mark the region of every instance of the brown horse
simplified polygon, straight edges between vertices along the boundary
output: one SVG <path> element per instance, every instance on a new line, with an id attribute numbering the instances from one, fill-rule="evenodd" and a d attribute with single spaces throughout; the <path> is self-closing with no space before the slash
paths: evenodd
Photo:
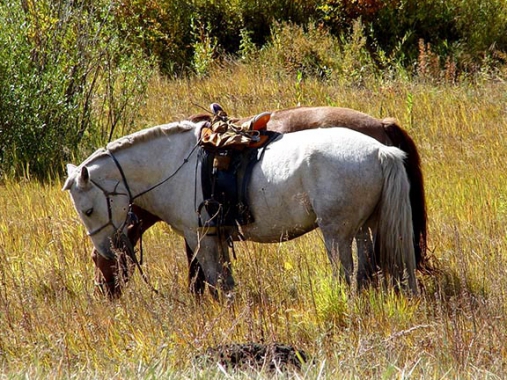
<path id="1" fill-rule="evenodd" d="M 268 130 L 287 133 L 314 128 L 341 127 L 349 128 L 370 136 L 386 145 L 395 146 L 406 152 L 405 168 L 411 185 L 410 192 L 410 200 L 412 208 L 414 237 L 414 244 L 417 268 L 421 270 L 429 269 L 426 253 L 427 223 L 426 205 L 423 178 L 419 153 L 413 140 L 392 118 L 378 119 L 364 113 L 352 109 L 335 107 L 297 107 L 272 112 L 266 126 Z M 121 292 L 121 283 L 118 279 L 121 265 L 129 265 L 125 260 L 112 261 L 103 258 L 94 251 L 92 256 L 96 266 L 96 282 L 104 293 L 111 297 L 119 296 Z M 155 216 L 135 206 L 134 211 L 141 223 L 129 227 L 128 236 L 133 247 L 144 232 L 160 219 Z M 205 287 L 204 275 L 190 248 L 185 242 L 186 253 L 189 265 L 189 278 L 191 291 L 201 295 Z M 212 114 L 198 114 L 187 118 L 195 122 L 212 120 Z M 237 124 L 248 122 L 252 117 L 240 119 L 231 119 Z M 218 105 L 214 105 L 217 109 L 222 110 Z M 126 275 L 130 272 L 123 270 Z"/>
<path id="2" fill-rule="evenodd" d="M 107 296 L 110 298 L 118 298 L 121 294 L 123 285 L 127 282 L 134 269 L 138 259 L 136 256 L 133 248 L 141 238 L 143 233 L 155 224 L 161 220 L 158 217 L 143 209 L 134 204 L 131 211 L 136 215 L 137 221 L 130 224 L 127 231 L 127 235 L 130 245 L 123 253 L 117 256 L 117 260 L 113 260 L 105 258 L 99 254 L 95 249 L 92 252 L 92 259 L 95 265 L 95 283 L 98 294 Z M 191 285 L 191 292 L 197 294 L 203 294 L 205 287 L 205 281 L 204 274 L 200 268 L 199 263 L 195 260 L 193 252 L 185 241 L 185 245 L 189 268 L 189 281 Z"/>

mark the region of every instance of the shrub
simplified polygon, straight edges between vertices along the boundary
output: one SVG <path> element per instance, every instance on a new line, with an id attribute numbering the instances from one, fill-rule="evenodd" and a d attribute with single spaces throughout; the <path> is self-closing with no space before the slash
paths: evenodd
<path id="1" fill-rule="evenodd" d="M 215 47 L 217 54 L 235 55 L 240 53 L 244 30 L 248 31 L 250 43 L 260 47 L 264 45 L 270 36 L 271 28 L 274 22 L 290 21 L 303 26 L 317 14 L 316 9 L 317 0 L 308 1 L 302 0 L 293 1 L 249 0 L 198 0 L 191 2 L 180 0 L 122 0 L 122 6 L 115 9 L 115 15 L 125 31 L 141 31 L 142 33 L 134 36 L 147 55 L 153 56 L 158 60 L 160 71 L 166 75 L 178 75 L 185 72 L 190 68 L 195 69 L 196 57 L 203 57 L 203 41 L 209 39 Z"/>
<path id="2" fill-rule="evenodd" d="M 113 10 L 117 24 L 121 26 L 121 35 L 131 44 L 140 47 L 146 55 L 155 59 L 159 66 L 160 71 L 164 74 L 172 74 L 184 71 L 189 65 L 192 60 L 192 20 L 196 13 L 194 4 L 184 0 L 123 0 Z"/>
<path id="3" fill-rule="evenodd" d="M 155 57 L 163 74 L 178 75 L 203 63 L 216 60 L 222 56 L 241 55 L 244 51 L 244 31 L 248 31 L 248 40 L 251 45 L 261 49 L 272 40 L 272 31 L 276 29 L 276 24 L 289 23 L 305 28 L 309 25 L 321 25 L 335 38 L 348 37 L 353 31 L 353 23 L 361 20 L 365 41 L 364 46 L 383 70 L 388 62 L 410 70 L 418 60 L 421 40 L 430 45 L 432 51 L 440 57 L 442 69 L 448 64 L 455 64 L 457 70 L 475 71 L 485 62 L 503 62 L 502 53 L 507 50 L 507 3 L 503 0 L 494 0 L 487 2 L 480 0 L 319 0 L 304 1 L 238 0 L 198 0 L 191 2 L 180 0 L 123 0 L 121 6 L 115 8 L 115 14 L 124 31 L 141 46 L 147 55 Z M 212 54 L 205 48 L 213 45 Z"/>
<path id="4" fill-rule="evenodd" d="M 366 40 L 363 27 L 360 21 L 355 21 L 350 35 L 343 34 L 339 39 L 331 34 L 329 30 L 324 27 L 310 24 L 306 29 L 291 23 L 275 24 L 272 33 L 272 40 L 263 52 L 260 58 L 264 65 L 272 65 L 275 72 L 281 70 L 290 75 L 295 75 L 303 78 L 310 77 L 337 81 L 341 84 L 348 84 L 361 85 L 365 77 L 376 75 L 375 65 L 370 53 L 366 48 Z"/>
<path id="5" fill-rule="evenodd" d="M 354 20 L 360 18 L 368 31 L 368 47 L 381 53 L 394 58 L 397 64 L 401 63 L 408 68 L 418 61 L 421 48 L 421 40 L 425 44 L 431 46 L 431 51 L 440 58 L 440 69 L 445 71 L 449 65 L 455 65 L 457 70 L 468 72 L 475 72 L 484 64 L 486 56 L 500 63 L 505 63 L 503 52 L 507 51 L 507 3 L 502 0 L 483 1 L 479 0 L 452 0 L 448 1 L 432 0 L 323 0 L 318 8 L 321 20 L 336 35 L 344 33 Z M 399 56 L 393 57 L 393 51 Z M 401 40 L 403 44 L 400 50 Z"/>
<path id="6" fill-rule="evenodd" d="M 326 77 L 331 73 L 333 61 L 335 61 L 336 55 L 339 54 L 337 40 L 325 30 L 311 25 L 306 30 L 298 25 L 291 23 L 276 23 L 272 30 L 272 38 L 261 59 L 265 65 L 274 65 L 276 70 L 279 68 L 289 74 L 295 74 L 299 72 L 304 76 L 309 76 Z"/>
<path id="7" fill-rule="evenodd" d="M 146 62 L 133 47 L 124 43 L 112 18 L 112 7 L 92 1 L 75 2 L 42 0 L 38 1 L 32 0 L 27 2 L 8 1 L 0 9 L 0 173 L 12 175 L 33 175 L 43 178 L 62 173 L 65 162 L 73 158 L 86 140 L 93 136 L 95 143 L 107 141 L 118 127 L 131 122 L 133 105 L 140 102 L 137 98 L 145 86 L 141 79 L 146 73 Z"/>

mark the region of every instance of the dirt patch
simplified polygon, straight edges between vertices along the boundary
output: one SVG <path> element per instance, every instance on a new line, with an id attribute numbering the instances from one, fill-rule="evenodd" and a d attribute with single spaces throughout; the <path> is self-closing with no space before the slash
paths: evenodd
<path id="1" fill-rule="evenodd" d="M 197 358 L 204 361 L 207 364 L 214 363 L 218 363 L 228 369 L 253 369 L 257 370 L 264 369 L 274 370 L 301 369 L 301 365 L 309 360 L 308 354 L 291 346 L 274 343 L 270 344 L 250 343 L 242 344 L 231 344 L 208 348 L 204 354 L 198 356 Z"/>

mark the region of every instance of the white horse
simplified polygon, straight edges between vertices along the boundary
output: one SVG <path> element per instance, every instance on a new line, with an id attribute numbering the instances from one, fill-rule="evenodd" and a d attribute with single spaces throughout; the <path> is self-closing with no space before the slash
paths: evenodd
<path id="1" fill-rule="evenodd" d="M 357 132 L 342 128 L 329 128 L 303 131 L 281 136 L 267 147 L 261 160 L 254 167 L 248 191 L 250 209 L 255 221 L 241 228 L 241 238 L 263 243 L 287 240 L 300 236 L 320 226 L 327 252 L 335 274 L 339 273 L 339 262 L 346 281 L 350 284 L 353 271 L 352 242 L 362 227 L 371 229 L 380 247 L 379 265 L 385 276 L 398 285 L 408 279 L 408 285 L 413 293 L 417 293 L 409 185 L 403 163 L 405 154 L 397 148 L 385 146 L 373 139 Z M 208 284 L 215 296 L 217 287 L 229 292 L 234 286 L 227 244 L 200 228 L 195 206 L 201 203 L 200 179 L 197 173 L 197 154 L 201 125 L 188 122 L 178 122 L 146 129 L 119 139 L 98 150 L 78 166 L 68 165 L 68 178 L 62 190 L 69 190 L 74 205 L 98 253 L 107 259 L 114 258 L 114 248 L 118 236 L 124 236 L 128 222 L 128 213 L 134 203 L 164 221 L 185 238 L 201 266 Z M 358 272 L 364 271 L 366 257 L 359 257 Z M 239 240 L 238 232 L 230 231 L 235 239 Z"/>

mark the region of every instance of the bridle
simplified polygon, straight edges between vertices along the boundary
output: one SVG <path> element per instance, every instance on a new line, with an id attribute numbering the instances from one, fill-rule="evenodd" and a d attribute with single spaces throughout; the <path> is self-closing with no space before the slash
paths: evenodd
<path id="1" fill-rule="evenodd" d="M 94 180 L 90 179 L 91 182 L 102 191 L 106 199 L 108 214 L 108 222 L 101 226 L 93 230 L 88 232 L 87 235 L 91 237 L 92 236 L 100 232 L 108 226 L 112 226 L 117 232 L 121 231 L 126 224 L 128 220 L 128 215 L 122 226 L 118 228 L 114 224 L 112 216 L 111 196 L 122 195 L 131 197 L 127 194 L 118 192 L 115 190 L 120 183 L 119 181 L 117 184 L 114 191 L 110 192 L 106 190 L 96 182 Z M 129 206 L 131 209 L 131 203 L 129 200 Z"/>
<path id="2" fill-rule="evenodd" d="M 112 159 L 120 174 L 123 183 L 126 189 L 127 193 L 116 192 L 116 190 L 120 183 L 118 182 L 113 191 L 108 191 L 91 178 L 90 181 L 102 191 L 106 199 L 108 214 L 108 221 L 101 226 L 87 233 L 90 237 L 100 232 L 109 226 L 113 227 L 115 231 L 114 235 L 116 243 L 128 237 L 121 231 L 132 222 L 138 222 L 138 218 L 133 211 L 133 206 L 136 199 L 160 186 L 174 177 L 187 162 L 200 143 L 200 138 L 179 167 L 170 175 L 163 180 L 134 196 L 133 197 L 124 172 L 118 160 L 110 150 L 106 150 L 106 154 Z M 113 220 L 111 201 L 111 197 L 119 195 L 129 196 L 129 204 L 127 214 L 125 220 L 120 227 L 116 227 Z M 155 293 L 159 294 L 159 291 L 152 286 L 141 267 L 143 261 L 142 240 L 142 231 L 139 238 L 140 242 L 140 260 L 137 259 L 134 248 L 128 249 L 127 254 L 138 269 L 144 281 Z M 108 283 L 95 283 L 98 286 L 108 285 Z M 108 259 L 113 259 L 116 257 L 108 257 Z"/>
<path id="3" fill-rule="evenodd" d="M 163 180 L 134 196 L 133 197 L 124 172 L 118 160 L 110 150 L 106 150 L 106 154 L 113 160 L 121 176 L 124 185 L 127 191 L 127 194 L 117 192 L 116 189 L 119 183 L 115 186 L 115 190 L 109 192 L 92 179 L 89 180 L 101 190 L 106 198 L 108 213 L 108 222 L 101 226 L 89 232 L 88 231 L 88 236 L 93 236 L 109 226 L 113 226 L 118 234 L 132 220 L 136 219 L 135 213 L 132 210 L 135 200 L 160 186 L 174 177 L 187 162 L 200 143 L 200 138 L 199 140 L 192 149 L 181 165 L 170 175 Z M 126 218 L 123 224 L 118 229 L 114 224 L 112 218 L 112 212 L 110 196 L 123 195 L 129 197 L 129 207 Z"/>
<path id="4" fill-rule="evenodd" d="M 114 190 L 110 192 L 105 189 L 95 181 L 91 178 L 90 181 L 91 182 L 102 191 L 106 199 L 108 214 L 108 222 L 101 226 L 93 230 L 88 232 L 88 236 L 92 236 L 100 232 L 108 226 L 112 226 L 115 230 L 117 236 L 129 222 L 129 220 L 132 216 L 133 212 L 132 213 L 133 198 L 124 172 L 121 166 L 116 158 L 112 152 L 106 149 L 106 154 L 112 159 L 119 171 L 122 178 L 123 183 L 127 191 L 127 194 L 118 192 L 116 190 L 120 182 L 117 183 Z M 119 228 L 115 226 L 113 220 L 112 215 L 111 196 L 115 196 L 118 195 L 123 195 L 129 197 L 129 209 L 127 213 L 127 217 L 123 223 Z"/>

